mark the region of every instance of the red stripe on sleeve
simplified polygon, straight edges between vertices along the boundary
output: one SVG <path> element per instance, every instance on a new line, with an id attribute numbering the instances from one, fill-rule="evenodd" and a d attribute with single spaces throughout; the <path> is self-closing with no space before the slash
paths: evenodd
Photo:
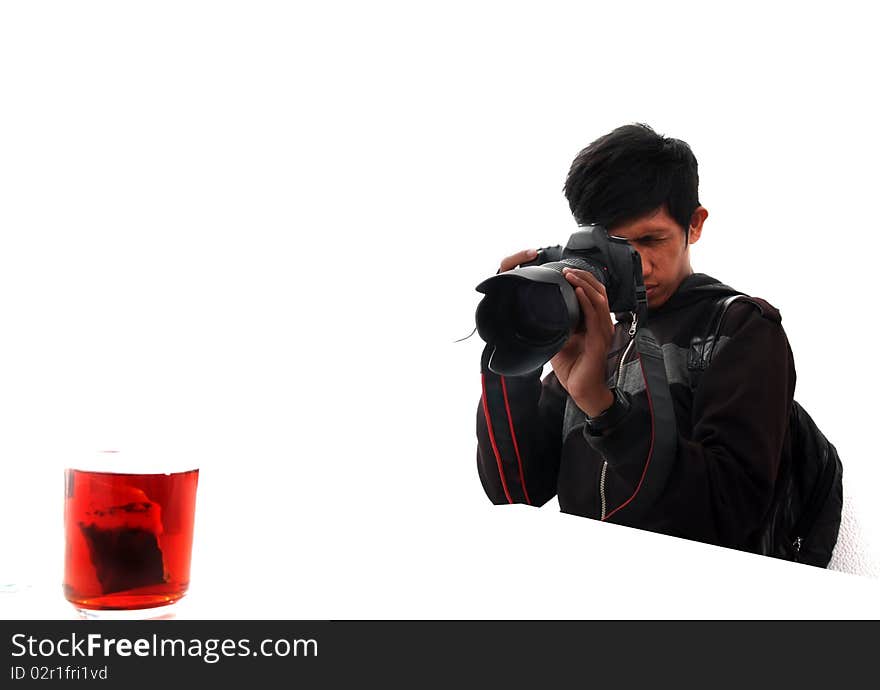
<path id="1" fill-rule="evenodd" d="M 486 392 L 485 374 L 482 374 L 482 390 L 483 394 L 482 399 L 483 408 L 491 444 L 495 455 L 498 470 L 503 489 L 506 497 L 509 503 L 513 503 L 507 485 L 503 471 L 501 458 L 497 447 L 488 407 Z"/>
<path id="2" fill-rule="evenodd" d="M 507 392 L 505 379 L 502 375 L 501 381 L 506 413 L 508 418 L 509 426 L 517 460 L 520 480 L 527 505 L 532 505 L 528 494 L 524 477 L 523 468 L 522 463 L 512 419 Z"/>

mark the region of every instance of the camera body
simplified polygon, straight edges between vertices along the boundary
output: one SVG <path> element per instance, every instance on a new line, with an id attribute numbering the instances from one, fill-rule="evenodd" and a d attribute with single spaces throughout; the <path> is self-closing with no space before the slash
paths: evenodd
<path id="1" fill-rule="evenodd" d="M 588 271 L 605 286 L 610 310 L 615 313 L 633 312 L 640 316 L 648 306 L 639 255 L 624 239 L 610 236 L 602 226 L 595 225 L 583 228 L 572 234 L 564 248 L 558 245 L 539 249 L 536 259 L 509 271 L 500 273 L 480 283 L 476 289 L 485 295 L 476 309 L 476 330 L 490 348 L 488 368 L 499 375 L 514 376 L 527 374 L 542 367 L 561 349 L 572 333 L 582 325 L 583 317 L 574 290 L 562 274 L 564 267 Z"/>

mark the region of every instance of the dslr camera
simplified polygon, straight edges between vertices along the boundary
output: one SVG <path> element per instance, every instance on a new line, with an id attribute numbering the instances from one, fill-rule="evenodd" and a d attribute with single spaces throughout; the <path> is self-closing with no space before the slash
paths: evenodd
<path id="1" fill-rule="evenodd" d="M 484 294 L 476 310 L 476 329 L 489 348 L 488 369 L 496 374 L 506 376 L 520 376 L 542 368 L 563 346 L 573 332 L 583 327 L 583 317 L 574 289 L 561 273 L 565 267 L 588 271 L 605 286 L 610 308 L 613 313 L 632 312 L 640 318 L 648 305 L 639 254 L 624 239 L 610 236 L 602 225 L 585 226 L 571 235 L 565 247 L 556 246 L 540 248 L 535 259 L 509 271 L 501 272 L 479 284 L 475 290 Z"/>

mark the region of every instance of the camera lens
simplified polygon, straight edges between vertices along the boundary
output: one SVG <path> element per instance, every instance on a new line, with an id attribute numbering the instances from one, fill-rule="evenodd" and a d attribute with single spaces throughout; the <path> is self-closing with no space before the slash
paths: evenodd
<path id="1" fill-rule="evenodd" d="M 513 308 L 510 314 L 511 319 L 512 335 L 521 342 L 528 345 L 538 346 L 554 342 L 569 329 L 569 315 L 564 301 L 560 298 L 559 289 L 556 285 L 523 281 L 516 285 L 513 301 Z"/>
<path id="2" fill-rule="evenodd" d="M 561 274 L 566 267 L 589 272 L 607 289 L 610 309 L 615 312 L 646 309 L 644 299 L 639 300 L 639 287 L 643 282 L 638 254 L 621 238 L 609 238 L 605 229 L 598 225 L 584 228 L 571 235 L 564 249 L 557 246 L 540 249 L 536 260 L 488 278 L 475 288 L 485 295 L 477 307 L 475 315 L 477 330 L 488 347 L 487 367 L 490 371 L 503 376 L 519 376 L 538 370 L 560 351 L 571 334 L 584 326 L 583 316 L 573 285 Z"/>

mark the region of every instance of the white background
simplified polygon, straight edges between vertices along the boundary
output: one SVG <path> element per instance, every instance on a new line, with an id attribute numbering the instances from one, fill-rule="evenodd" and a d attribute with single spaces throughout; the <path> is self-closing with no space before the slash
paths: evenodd
<path id="1" fill-rule="evenodd" d="M 102 448 L 189 456 L 201 469 L 192 584 L 187 616 L 265 618 L 498 618 L 877 617 L 876 391 L 880 377 L 871 347 L 876 312 L 878 109 L 872 88 L 879 50 L 861 3 L 740 3 L 725 12 L 703 3 L 433 3 L 176 2 L 6 2 L 0 12 L 0 416 L 2 561 L 0 583 L 18 583 L 18 595 L 0 595 L 0 617 L 60 617 L 71 613 L 60 594 L 62 469 L 74 457 Z M 835 444 L 845 463 L 847 494 L 861 540 L 846 573 L 817 570 L 561 515 L 554 502 L 541 510 L 489 505 L 476 475 L 474 420 L 479 391 L 479 338 L 452 344 L 472 330 L 477 283 L 494 272 L 501 257 L 523 248 L 563 243 L 574 227 L 561 191 L 570 161 L 584 145 L 618 125 L 639 121 L 690 143 L 700 163 L 701 201 L 711 212 L 692 265 L 780 308 L 798 365 L 797 397 Z"/>

